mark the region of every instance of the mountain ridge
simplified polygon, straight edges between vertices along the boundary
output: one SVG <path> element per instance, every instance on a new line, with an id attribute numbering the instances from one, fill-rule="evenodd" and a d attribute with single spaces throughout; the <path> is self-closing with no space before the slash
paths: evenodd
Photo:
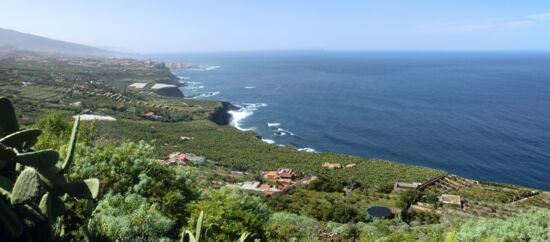
<path id="1" fill-rule="evenodd" d="M 32 34 L 20 32 L 15 30 L 0 27 L 0 47 L 14 49 L 32 51 L 50 54 L 65 55 L 69 55 L 73 56 L 77 55 L 82 56 L 105 56 L 112 55 L 112 52 L 99 48 L 70 42 Z"/>

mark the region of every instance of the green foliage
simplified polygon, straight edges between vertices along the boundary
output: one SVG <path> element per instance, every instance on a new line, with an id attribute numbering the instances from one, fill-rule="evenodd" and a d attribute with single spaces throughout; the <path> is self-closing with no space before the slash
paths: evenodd
<path id="1" fill-rule="evenodd" d="M 38 142 L 35 147 L 39 149 L 53 149 L 57 150 L 66 143 L 70 136 L 70 116 L 66 114 L 58 112 L 52 112 L 38 118 L 34 126 L 43 131 L 43 135 L 39 137 Z"/>
<path id="2" fill-rule="evenodd" d="M 53 112 L 55 113 L 50 113 L 38 119 L 35 126 L 38 128 L 51 135 L 60 136 L 64 138 L 68 138 L 70 125 L 66 120 L 67 116 L 66 114 L 58 112 Z"/>
<path id="3" fill-rule="evenodd" d="M 416 190 L 407 190 L 409 191 L 404 191 L 399 194 L 399 199 L 403 202 L 409 204 L 413 203 L 420 198 L 421 194 L 422 193 Z"/>
<path id="4" fill-rule="evenodd" d="M 308 189 L 325 192 L 342 192 L 343 188 L 342 184 L 332 179 L 329 179 L 323 176 L 322 176 L 317 179 L 313 181 L 308 185 Z"/>
<path id="5" fill-rule="evenodd" d="M 436 214 L 432 212 L 414 212 L 414 210 L 411 214 L 411 215 L 413 222 L 413 223 L 424 224 L 434 224 L 439 223 L 439 215 Z"/>
<path id="6" fill-rule="evenodd" d="M 84 182 L 90 184 L 97 184 L 96 186 L 74 187 L 70 190 L 66 188 L 72 184 L 67 182 L 63 172 L 55 166 L 59 161 L 59 154 L 53 150 L 33 151 L 32 146 L 36 141 L 37 136 L 42 133 L 37 130 L 18 130 L 18 125 L 14 110 L 7 99 L 0 98 L 0 113 L 2 117 L 0 123 L 4 136 L 0 139 L 1 161 L 0 174 L 1 188 L 0 207 L 2 211 L 0 221 L 2 225 L 0 229 L 0 236 L 14 239 L 27 240 L 31 239 L 48 240 L 52 239 L 52 223 L 65 212 L 64 203 L 60 198 L 66 194 L 82 198 L 93 199 L 98 192 L 98 179 L 89 179 Z M 79 196 L 83 193 L 88 193 L 90 196 Z M 16 166 L 21 167 L 23 172 L 19 172 Z M 69 144 L 70 149 L 74 149 L 74 144 Z M 73 134 L 76 140 L 76 129 Z M 73 162 L 71 157 L 68 162 Z M 78 124 L 78 118 L 74 123 Z M 6 203 L 11 200 L 11 204 Z"/>
<path id="7" fill-rule="evenodd" d="M 200 237 L 202 232 L 202 228 L 204 212 L 202 211 L 201 211 L 197 221 L 196 226 L 195 234 L 187 230 L 182 234 L 181 242 L 196 242 L 200 241 Z"/>
<path id="8" fill-rule="evenodd" d="M 203 231 L 202 228 L 204 215 L 204 211 L 201 211 L 198 218 L 196 226 L 195 233 L 188 230 L 186 230 L 181 234 L 180 242 L 201 242 L 200 238 L 204 238 L 204 240 L 209 241 L 214 237 L 219 236 L 222 232 L 220 227 L 216 224 L 211 224 L 207 229 Z M 240 242 L 252 242 L 256 241 L 256 235 L 248 232 L 243 232 L 237 241 Z"/>
<path id="9" fill-rule="evenodd" d="M 174 224 L 174 220 L 166 216 L 158 209 L 157 205 L 149 203 L 147 199 L 137 194 L 129 194 L 125 196 L 118 194 L 114 195 L 108 194 L 99 202 L 95 210 L 88 226 L 89 232 L 99 240 L 120 241 L 157 241 L 164 238 L 168 235 Z"/>
<path id="10" fill-rule="evenodd" d="M 160 164 L 153 157 L 153 147 L 143 142 L 136 143 L 128 142 L 117 146 L 108 145 L 91 147 L 84 145 L 79 146 L 69 179 L 74 180 L 80 180 L 89 176 L 99 177 L 101 184 L 99 198 L 108 193 L 124 195 L 134 193 L 146 198 L 148 202 L 156 205 L 160 211 L 175 222 L 176 227 L 181 227 L 189 213 L 184 209 L 189 202 L 197 198 L 198 194 L 193 184 L 194 170 L 188 167 L 171 167 Z M 171 236 L 177 236 L 175 230 Z"/>
<path id="11" fill-rule="evenodd" d="M 197 223 L 200 212 L 205 210 L 204 223 L 209 224 L 216 224 L 220 225 L 222 232 L 212 238 L 233 241 L 239 239 L 243 231 L 248 231 L 254 234 L 264 235 L 263 226 L 267 221 L 270 215 L 270 211 L 260 198 L 248 194 L 238 189 L 233 189 L 224 188 L 217 190 L 210 190 L 203 199 L 191 203 L 188 208 L 191 215 L 188 220 L 188 224 L 192 225 Z"/>
<path id="12" fill-rule="evenodd" d="M 546 209 L 537 209 L 519 213 L 514 217 L 507 219 L 484 218 L 472 219 L 465 219 L 456 221 L 452 224 L 459 227 L 450 232 L 453 238 L 448 241 L 507 241 L 550 241 L 550 210 Z"/>
<path id="13" fill-rule="evenodd" d="M 369 159 L 334 153 L 311 153 L 298 151 L 291 146 L 282 147 L 262 142 L 253 132 L 243 132 L 229 126 L 219 126 L 207 120 L 203 120 L 187 122 L 161 123 L 150 121 L 118 120 L 114 122 L 104 122 L 99 126 L 97 131 L 109 140 L 123 142 L 127 140 L 146 140 L 156 147 L 155 154 L 162 156 L 179 149 L 183 151 L 206 156 L 211 159 L 218 161 L 220 165 L 237 170 L 248 170 L 252 171 L 271 170 L 281 167 L 289 167 L 304 175 L 325 173 L 325 177 L 341 182 L 345 182 L 349 184 L 358 183 L 375 186 L 382 184 L 392 184 L 400 181 L 421 182 L 442 174 L 442 171 L 421 167 L 406 165 L 388 161 L 373 159 Z M 356 163 L 355 167 L 346 169 L 326 171 L 322 166 L 323 162 Z M 183 143 L 180 137 L 192 137 L 194 138 Z"/>
<path id="14" fill-rule="evenodd" d="M 393 184 L 389 183 L 385 183 L 383 184 L 379 184 L 376 188 L 377 192 L 384 193 L 388 193 L 392 192 L 393 188 Z"/>
<path id="15" fill-rule="evenodd" d="M 356 224 L 352 223 L 349 223 L 338 233 L 341 238 L 347 240 L 345 241 L 349 241 L 353 242 L 359 239 L 360 237 L 361 232 L 361 228 Z"/>
<path id="16" fill-rule="evenodd" d="M 332 228 L 332 232 L 336 234 L 341 238 L 347 241 L 351 241 L 355 240 L 362 241 L 412 241 L 432 241 L 428 238 L 422 238 L 416 233 L 411 231 L 409 226 L 396 219 L 392 220 L 378 220 L 367 224 L 363 223 L 351 224 L 329 224 L 328 227 Z"/>
<path id="17" fill-rule="evenodd" d="M 294 239 L 298 241 L 314 241 L 319 239 L 317 233 L 321 228 L 321 224 L 316 220 L 311 218 L 298 215 L 290 213 L 282 212 L 277 212 L 272 215 L 269 220 L 266 226 L 266 232 L 270 240 L 277 241 L 290 241 Z"/>
<path id="18" fill-rule="evenodd" d="M 275 196 L 268 199 L 267 203 L 274 211 L 283 211 L 313 218 L 322 221 L 334 221 L 344 223 L 362 221 L 362 211 L 367 209 L 369 206 L 368 198 L 356 193 L 351 193 L 347 196 L 344 196 L 340 193 L 332 193 L 320 192 L 302 189 L 297 189 L 289 195 L 285 196 Z"/>

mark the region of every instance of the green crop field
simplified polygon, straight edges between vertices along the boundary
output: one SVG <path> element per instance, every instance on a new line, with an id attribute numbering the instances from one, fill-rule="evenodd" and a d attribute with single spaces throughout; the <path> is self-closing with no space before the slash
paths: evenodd
<path id="1" fill-rule="evenodd" d="M 165 156 L 171 152 L 182 151 L 204 155 L 211 159 L 218 161 L 220 165 L 239 170 L 248 170 L 257 171 L 273 169 L 280 167 L 287 167 L 292 168 L 306 175 L 311 174 L 324 174 L 333 178 L 350 183 L 357 182 L 374 186 L 389 184 L 400 181 L 423 182 L 445 173 L 442 171 L 423 167 L 411 166 L 383 160 L 369 159 L 334 153 L 312 153 L 297 151 L 293 146 L 281 147 L 263 142 L 252 132 L 242 132 L 230 126 L 219 126 L 207 120 L 201 120 L 189 122 L 163 123 L 148 121 L 126 120 L 120 120 L 113 122 L 102 122 L 98 127 L 99 133 L 111 140 L 142 140 L 153 142 L 157 148 L 156 153 L 160 156 Z M 338 162 L 343 164 L 356 163 L 356 167 L 337 170 L 328 170 L 321 165 L 325 162 Z M 180 137 L 191 137 L 189 141 L 182 141 Z"/>

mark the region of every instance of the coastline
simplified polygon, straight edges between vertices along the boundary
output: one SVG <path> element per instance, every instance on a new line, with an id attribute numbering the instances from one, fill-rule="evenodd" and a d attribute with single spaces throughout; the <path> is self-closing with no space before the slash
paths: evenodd
<path id="1" fill-rule="evenodd" d="M 230 101 L 225 101 L 206 99 L 218 102 L 220 103 L 220 107 L 216 109 L 214 113 L 210 116 L 210 120 L 219 125 L 229 125 L 240 131 L 251 131 L 258 140 L 270 145 L 279 146 L 286 146 L 295 150 L 306 153 L 337 153 L 337 152 L 323 150 L 319 151 L 308 147 L 297 147 L 293 145 L 279 144 L 274 140 L 262 136 L 257 133 L 255 127 L 249 127 L 243 126 L 242 121 L 252 116 L 257 109 L 269 105 L 265 103 L 241 103 L 235 104 Z M 413 166 L 425 167 L 425 168 L 442 170 L 449 174 L 457 174 L 458 176 L 479 181 L 495 182 L 501 184 L 512 184 L 518 186 L 544 190 L 543 188 L 537 188 L 518 183 L 498 181 L 488 178 L 467 176 L 463 174 L 458 175 L 458 173 L 439 168 L 423 165 L 418 165 L 392 160 L 387 160 L 391 162 L 404 165 Z M 280 127 L 281 123 L 267 123 L 265 124 L 275 132 L 281 130 L 286 131 Z M 359 157 L 369 159 L 381 159 L 365 156 L 358 156 Z M 180 81 L 190 82 L 189 79 L 183 79 L 180 76 Z M 344 155 L 357 156 L 348 153 L 338 153 Z M 286 130 L 288 135 L 292 135 L 290 131 Z M 245 86 L 246 89 L 253 89 L 249 86 Z M 176 77 L 176 73 L 173 73 Z"/>
<path id="2" fill-rule="evenodd" d="M 242 132 L 253 132 L 255 137 L 261 141 L 270 145 L 287 146 L 282 144 L 278 144 L 274 141 L 269 139 L 265 139 L 257 133 L 252 129 L 243 129 L 235 126 L 235 123 L 232 121 L 234 117 L 234 112 L 243 109 L 244 107 L 237 106 L 225 101 L 219 101 L 221 106 L 215 111 L 215 116 L 213 117 L 220 118 L 223 122 L 218 123 L 216 119 L 210 121 L 214 122 L 219 125 L 229 125 L 238 130 Z M 544 192 L 548 191 L 547 190 L 539 188 L 530 187 L 519 184 L 501 182 L 497 182 L 488 180 L 479 179 L 464 177 L 465 179 L 469 180 L 476 181 L 482 184 L 494 185 L 506 187 L 506 186 L 521 187 L 534 190 L 539 190 Z M 306 148 L 302 148 L 294 147 L 294 149 L 301 152 L 316 153 L 336 153 L 331 151 L 327 152 L 318 151 L 314 149 L 305 147 Z M 446 170 L 441 170 L 447 174 L 441 176 L 443 177 L 448 176 L 453 176 L 462 177 L 464 176 L 451 173 Z M 412 165 L 405 163 L 390 160 L 389 162 L 391 162 L 409 166 L 416 166 L 418 165 Z M 419 166 L 420 167 L 424 167 L 430 169 L 437 169 L 432 167 L 424 166 Z M 366 157 L 359 157 L 362 158 L 370 159 L 372 158 Z M 272 125 L 278 126 L 278 123 L 276 123 Z M 342 154 L 341 152 L 336 154 Z"/>
<path id="3" fill-rule="evenodd" d="M 240 131 L 252 131 L 256 137 L 263 142 L 274 145 L 283 146 L 287 146 L 284 144 L 278 144 L 275 140 L 264 138 L 255 131 L 254 127 L 250 128 L 246 128 L 241 125 L 242 121 L 252 116 L 257 109 L 268 106 L 266 103 L 245 103 L 235 104 L 228 101 L 215 100 L 211 100 L 219 103 L 219 107 L 209 116 L 209 120 L 219 125 L 229 125 Z M 194 93 L 191 95 L 185 93 L 186 88 L 191 89 L 200 89 L 204 87 L 201 82 L 190 82 L 188 77 L 179 76 L 172 71 L 178 70 L 178 68 L 175 69 L 170 69 L 172 75 L 178 79 L 178 88 L 185 98 L 191 98 L 191 99 L 203 97 L 212 97 L 220 92 L 202 92 Z M 274 131 L 280 135 L 294 135 L 294 133 L 279 127 L 281 123 L 267 123 L 268 127 L 271 127 L 275 129 Z M 314 153 L 320 153 L 316 150 L 309 147 L 295 147 L 298 151 Z M 190 69 L 188 70 L 201 71 L 208 71 L 217 69 L 220 66 L 215 66 L 215 68 L 210 68 L 206 67 L 202 69 Z M 245 86 L 245 89 L 253 89 L 256 87 Z M 189 68 L 179 68 L 181 70 Z M 199 84 L 197 88 L 194 84 Z"/>

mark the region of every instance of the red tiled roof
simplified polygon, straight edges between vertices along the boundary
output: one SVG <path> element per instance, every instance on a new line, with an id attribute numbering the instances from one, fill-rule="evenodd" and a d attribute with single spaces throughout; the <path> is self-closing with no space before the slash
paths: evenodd
<path id="1" fill-rule="evenodd" d="M 265 173 L 264 173 L 263 177 L 266 179 L 275 179 L 277 178 L 277 174 L 276 171 L 269 171 Z"/>
<path id="2" fill-rule="evenodd" d="M 295 174 L 293 173 L 282 173 L 278 175 L 282 178 L 286 178 L 289 179 L 294 177 Z"/>

